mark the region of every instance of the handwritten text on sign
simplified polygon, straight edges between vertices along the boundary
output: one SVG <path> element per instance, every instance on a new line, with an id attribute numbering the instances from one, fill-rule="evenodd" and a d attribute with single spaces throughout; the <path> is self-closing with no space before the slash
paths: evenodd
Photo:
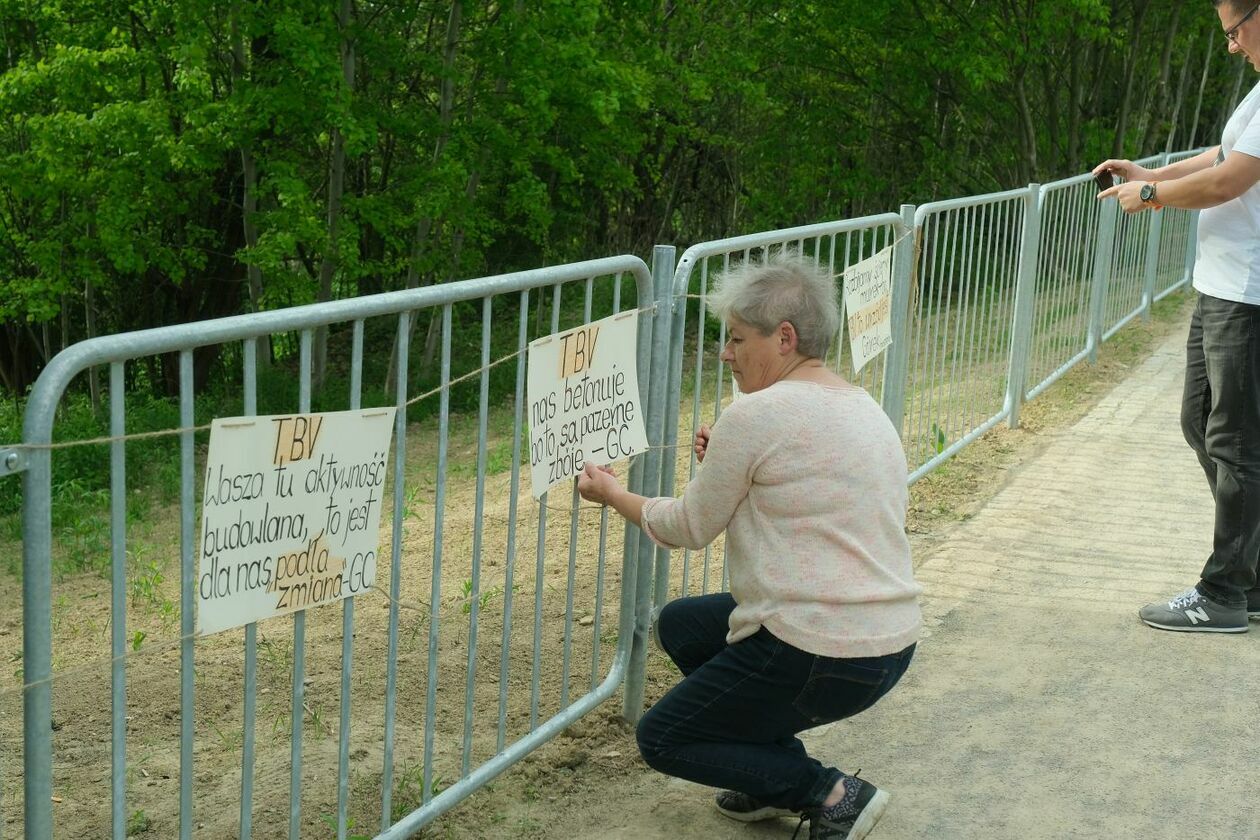
<path id="1" fill-rule="evenodd" d="M 197 631 L 200 636 L 349 597 L 371 587 L 375 577 L 382 495 L 395 408 L 328 413 L 215 419 L 212 426 L 203 500 L 197 595 Z"/>
<path id="2" fill-rule="evenodd" d="M 844 274 L 844 291 L 851 356 L 854 372 L 860 371 L 864 365 L 891 344 L 891 265 L 892 247 L 887 247 L 877 254 L 850 267 Z"/>
<path id="3" fill-rule="evenodd" d="M 529 452 L 533 495 L 537 498 L 555 485 L 579 473 L 587 462 L 602 466 L 647 450 L 637 379 L 637 311 L 610 317 L 569 331 L 538 339 L 528 346 Z"/>

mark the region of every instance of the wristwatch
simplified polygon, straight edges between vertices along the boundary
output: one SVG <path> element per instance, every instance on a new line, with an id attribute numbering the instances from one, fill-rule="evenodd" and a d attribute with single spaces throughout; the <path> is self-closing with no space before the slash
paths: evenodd
<path id="1" fill-rule="evenodd" d="M 1163 207 L 1156 200 L 1157 195 L 1156 184 L 1152 182 L 1147 182 L 1141 187 L 1139 195 L 1140 199 L 1145 203 L 1151 204 L 1153 209 L 1157 210 Z"/>

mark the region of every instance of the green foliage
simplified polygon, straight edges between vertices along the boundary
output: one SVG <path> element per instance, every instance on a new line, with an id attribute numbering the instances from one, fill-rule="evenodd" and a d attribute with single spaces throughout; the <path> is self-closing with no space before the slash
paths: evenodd
<path id="1" fill-rule="evenodd" d="M 1206 7 L 1093 0 L 779 3 L 664 4 L 642 0 L 539 0 L 535 2 L 354 4 L 350 21 L 338 21 L 336 4 L 303 0 L 114 4 L 97 1 L 0 2 L 0 334 L 0 392 L 20 399 L 55 352 L 86 337 L 307 303 L 328 295 L 344 298 L 619 253 L 646 254 L 653 242 L 687 243 L 762 229 L 889 211 L 902 204 L 991 191 L 1071 175 L 1112 154 L 1138 155 L 1214 141 L 1246 71 L 1223 54 L 1218 22 Z M 127 364 L 128 431 L 178 426 L 176 369 L 171 358 L 152 357 Z M 103 446 L 56 453 L 55 516 L 63 529 L 108 501 Z M 241 411 L 240 349 L 208 347 L 195 353 L 198 420 Z M 258 411 L 269 414 L 295 408 L 299 335 L 273 335 L 258 370 Z M 394 324 L 375 318 L 365 325 L 363 405 L 393 403 Z M 128 483 L 143 474 L 171 494 L 179 472 L 174 439 L 128 444 Z M 411 343 L 409 394 L 438 387 L 441 350 L 428 312 L 421 310 Z M 329 332 L 328 368 L 312 388 L 314 409 L 345 407 L 349 326 Z M 89 405 L 87 375 L 76 381 L 56 427 L 58 440 L 106 434 L 103 410 Z M 480 308 L 453 306 L 451 369 L 455 375 L 481 365 Z M 496 300 L 490 358 L 517 350 L 515 299 Z M 79 566 L 99 568 L 101 534 L 84 526 L 68 537 Z M 477 409 L 481 383 L 475 378 L 448 391 L 452 413 Z M 544 290 L 532 295 L 529 338 L 550 330 L 550 299 Z M 514 390 L 515 364 L 503 364 L 488 374 L 492 405 Z M 0 443 L 20 438 L 20 406 L 0 405 Z M 0 517 L 17 510 L 18 481 L 0 482 Z M 582 301 L 566 296 L 558 320 L 569 325 L 580 315 Z M 438 398 L 409 406 L 411 421 L 437 413 Z M 501 442 L 488 454 L 491 472 L 511 468 Z M 1204 50 L 1215 51 L 1198 101 Z M 609 291 L 601 286 L 593 308 L 609 312 Z"/>
<path id="2" fill-rule="evenodd" d="M 138 809 L 131 814 L 126 823 L 125 832 L 126 836 L 130 837 L 145 833 L 149 831 L 152 825 L 151 819 L 148 817 L 143 809 Z"/>

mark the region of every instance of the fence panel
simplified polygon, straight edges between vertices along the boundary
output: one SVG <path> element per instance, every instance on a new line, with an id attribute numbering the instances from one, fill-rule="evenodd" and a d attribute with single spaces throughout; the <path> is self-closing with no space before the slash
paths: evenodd
<path id="1" fill-rule="evenodd" d="M 918 207 L 914 222 L 920 238 L 920 251 L 911 302 L 908 335 L 909 360 L 902 436 L 913 482 L 1007 416 L 1005 401 L 1011 352 L 1027 190 L 1013 191 L 928 204 Z"/>
<path id="2" fill-rule="evenodd" d="M 1094 264 L 1098 242 L 1099 205 L 1096 185 L 1091 175 L 1083 175 L 1042 186 L 1040 192 L 1041 209 L 1040 228 L 1041 244 L 1035 284 L 1035 311 L 1028 367 L 1026 399 L 1032 399 L 1088 354 L 1089 344 L 1090 308 Z"/>
<path id="3" fill-rule="evenodd" d="M 1154 299 L 1158 300 L 1191 282 L 1195 255 L 1195 239 L 1198 211 L 1190 211 L 1173 208 L 1164 208 L 1156 286 Z M 1194 157 L 1205 150 L 1203 148 L 1168 154 L 1165 163 L 1170 164 Z"/>
<path id="4" fill-rule="evenodd" d="M 1134 214 L 1120 213 L 1117 220 L 1102 312 L 1102 337 L 1105 341 L 1131 320 L 1145 311 L 1148 301 L 1144 293 L 1147 273 L 1148 247 L 1155 219 L 1154 213 L 1146 212 Z M 1163 159 L 1162 154 L 1134 161 L 1139 165 L 1157 168 Z"/>
<path id="5" fill-rule="evenodd" d="M 671 391 L 670 398 L 690 405 L 690 413 L 679 422 L 667 425 L 665 445 L 689 442 L 700 425 L 714 423 L 736 388 L 719 356 L 726 341 L 725 324 L 709 316 L 706 305 L 709 286 L 720 272 L 746 261 L 762 261 L 778 249 L 793 249 L 839 277 L 849 267 L 889 246 L 905 229 L 896 213 L 873 216 L 755 234 L 693 245 L 680 258 L 673 279 L 675 315 L 671 369 L 678 384 Z M 670 571 L 667 552 L 660 550 L 657 569 L 669 573 L 657 580 L 654 602 L 659 606 L 667 595 L 699 594 L 726 589 L 728 580 L 721 543 L 699 552 L 684 551 L 681 566 Z M 856 375 L 852 369 L 844 317 L 826 362 L 835 370 L 868 390 L 877 400 L 882 396 L 885 357 L 881 355 Z M 662 493 L 675 493 L 694 476 L 698 465 L 690 446 L 683 445 L 663 474 Z M 687 323 L 695 324 L 688 336 Z M 841 313 L 844 305 L 841 289 Z"/>
<path id="6" fill-rule="evenodd" d="M 24 729 L 25 796 L 5 798 L 4 808 L 22 807 L 29 838 L 100 835 L 105 824 L 121 839 L 138 819 L 161 836 L 310 836 L 333 828 L 341 839 L 379 821 L 381 837 L 407 837 L 614 693 L 625 676 L 633 630 L 637 559 L 625 539 L 621 566 L 607 567 L 609 519 L 567 490 L 535 501 L 528 495 L 528 455 L 523 456 L 525 348 L 529 340 L 633 307 L 653 311 L 653 279 L 641 259 L 622 257 L 331 303 L 95 339 L 69 348 L 50 363 L 30 396 L 24 430 Z M 362 406 L 365 336 L 390 336 L 396 354 L 393 403 L 398 408 L 388 511 L 393 535 L 381 544 L 391 559 L 374 592 L 344 601 L 341 610 L 311 609 L 208 637 L 194 635 L 197 499 L 206 441 L 193 386 L 197 356 L 211 349 L 238 365 L 241 413 L 259 413 L 259 342 L 297 334 L 296 384 L 270 375 L 288 394 L 261 394 L 277 413 L 311 411 L 311 337 L 326 324 L 334 328 L 333 348 L 349 346 L 347 395 L 320 410 Z M 110 369 L 111 486 L 105 520 L 110 523 L 111 596 L 86 611 L 68 600 L 95 596 L 77 579 L 53 581 L 64 550 L 51 539 L 55 469 L 84 448 L 51 448 L 58 403 L 76 374 L 102 363 Z M 152 444 L 177 450 L 180 470 L 178 518 L 149 512 L 160 533 L 147 533 L 131 510 L 126 485 L 128 381 L 160 366 L 163 353 L 177 358 L 180 428 Z M 178 591 L 161 584 L 160 566 L 141 562 L 146 546 L 177 534 L 181 549 Z M 434 388 L 418 395 L 410 354 L 413 324 L 424 322 L 423 343 L 438 357 Z M 648 385 L 653 316 L 639 318 L 639 382 Z M 457 322 L 481 330 L 476 354 L 460 354 L 451 341 Z M 407 407 L 437 399 L 437 413 L 407 438 Z M 96 743 L 97 709 L 109 703 L 110 739 Z M 108 649 L 98 649 L 90 626 L 107 627 Z M 630 486 L 643 490 L 642 468 L 631 470 Z"/>

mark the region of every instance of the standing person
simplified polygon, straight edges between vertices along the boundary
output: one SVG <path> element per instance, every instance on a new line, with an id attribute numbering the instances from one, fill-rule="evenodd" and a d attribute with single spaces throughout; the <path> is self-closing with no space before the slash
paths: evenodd
<path id="1" fill-rule="evenodd" d="M 827 369 L 822 360 L 841 323 L 832 275 L 797 257 L 779 254 L 765 264 L 745 265 L 723 275 L 709 305 L 726 323 L 729 339 L 719 358 L 729 365 L 741 393 L 710 430 L 702 425 L 693 444 L 703 467 L 678 498 L 646 498 L 626 491 L 607 469 L 587 465 L 577 481 L 583 498 L 611 506 L 661 546 L 701 549 L 725 531 L 730 592 L 677 599 L 664 606 L 656 625 L 658 641 L 685 677 L 645 714 L 637 729 L 638 746 L 647 764 L 664 773 L 724 789 L 715 799 L 721 813 L 744 822 L 796 814 L 810 823 L 809 839 L 856 840 L 866 836 L 887 807 L 888 792 L 808 756 L 798 732 L 859 714 L 896 685 L 911 659 L 922 624 L 906 534 L 907 466 L 898 434 L 871 396 Z"/>
<path id="2" fill-rule="evenodd" d="M 1181 416 L 1182 431 L 1204 469 L 1215 503 L 1215 523 L 1212 550 L 1196 586 L 1163 602 L 1143 606 L 1138 615 L 1147 625 L 1164 630 L 1234 633 L 1247 632 L 1249 617 L 1260 617 L 1260 590 L 1257 586 L 1257 568 L 1260 563 L 1260 186 L 1260 88 L 1257 84 L 1242 101 L 1226 125 L 1220 145 L 1193 158 L 1151 171 L 1125 160 L 1107 160 L 1094 169 L 1095 175 L 1107 170 L 1128 180 L 1099 194 L 1100 198 L 1116 196 L 1125 212 L 1134 213 L 1163 206 L 1201 210 L 1193 284 L 1198 293 L 1187 344 L 1187 362 Z M 1258 72 L 1260 68 L 1260 4 L 1235 0 L 1213 0 L 1231 53 L 1242 53 Z"/>

